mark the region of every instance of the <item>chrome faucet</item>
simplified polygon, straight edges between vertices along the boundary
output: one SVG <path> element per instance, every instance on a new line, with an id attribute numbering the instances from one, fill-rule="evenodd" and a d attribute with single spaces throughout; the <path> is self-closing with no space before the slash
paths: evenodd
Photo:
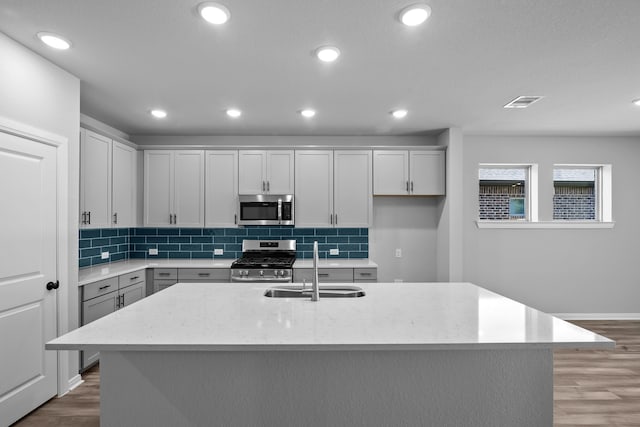
<path id="1" fill-rule="evenodd" d="M 318 267 L 319 256 L 318 253 L 318 242 L 314 240 L 313 253 L 313 271 L 311 301 L 319 301 L 320 297 L 319 292 Z"/>

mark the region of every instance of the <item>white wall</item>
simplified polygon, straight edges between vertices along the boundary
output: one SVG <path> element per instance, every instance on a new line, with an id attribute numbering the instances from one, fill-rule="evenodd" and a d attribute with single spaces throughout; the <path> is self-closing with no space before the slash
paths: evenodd
<path id="1" fill-rule="evenodd" d="M 541 310 L 553 313 L 615 314 L 623 318 L 625 313 L 640 313 L 640 251 L 637 246 L 640 239 L 640 198 L 638 194 L 640 179 L 640 138 L 606 137 L 514 137 L 466 136 L 464 140 L 464 255 L 464 279 L 525 303 Z M 478 188 L 477 173 L 478 163 L 539 163 L 540 220 L 550 220 L 553 189 L 551 174 L 554 163 L 612 164 L 613 186 L 613 217 L 616 227 L 608 229 L 478 229 L 475 223 L 478 213 Z"/>
<path id="2" fill-rule="evenodd" d="M 440 213 L 439 203 L 441 198 L 433 197 L 383 197 L 375 196 L 373 203 L 373 226 L 369 231 L 369 257 L 378 264 L 378 280 L 382 282 L 392 282 L 397 279 L 407 282 L 431 282 L 437 280 L 437 224 Z M 395 249 L 401 249 L 402 258 L 395 257 Z"/>
<path id="3" fill-rule="evenodd" d="M 0 33 L 0 116 L 68 138 L 68 158 L 66 162 L 57 166 L 67 169 L 68 177 L 67 223 L 69 232 L 67 237 L 69 246 L 66 262 L 67 280 L 61 280 L 61 286 L 67 287 L 69 310 L 69 329 L 77 328 L 78 320 L 78 292 L 77 288 L 78 268 L 78 222 L 79 190 L 79 127 L 80 105 L 80 83 L 78 79 Z M 71 352 L 68 363 L 70 378 L 78 374 L 77 352 Z"/>

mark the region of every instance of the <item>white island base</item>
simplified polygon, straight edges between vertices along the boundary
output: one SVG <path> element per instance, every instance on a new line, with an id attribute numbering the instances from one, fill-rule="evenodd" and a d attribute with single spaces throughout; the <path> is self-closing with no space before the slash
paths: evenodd
<path id="1" fill-rule="evenodd" d="M 540 427 L 553 425 L 553 357 L 550 349 L 524 350 L 348 351 L 169 352 L 101 352 L 101 426 L 407 426 Z"/>

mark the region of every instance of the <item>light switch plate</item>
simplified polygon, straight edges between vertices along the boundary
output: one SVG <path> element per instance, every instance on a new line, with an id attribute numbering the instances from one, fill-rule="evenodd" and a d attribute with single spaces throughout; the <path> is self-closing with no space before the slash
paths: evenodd
<path id="1" fill-rule="evenodd" d="M 223 255 L 224 252 L 223 249 L 214 249 L 214 255 Z"/>
<path id="2" fill-rule="evenodd" d="M 149 251 L 149 255 L 158 255 L 158 249 L 156 248 L 150 248 Z"/>
<path id="3" fill-rule="evenodd" d="M 333 248 L 335 249 L 330 249 L 330 255 L 339 255 L 339 249 L 337 248 Z"/>
<path id="4" fill-rule="evenodd" d="M 109 257 L 109 252 L 107 251 L 105 252 L 101 252 L 101 259 L 108 259 Z"/>

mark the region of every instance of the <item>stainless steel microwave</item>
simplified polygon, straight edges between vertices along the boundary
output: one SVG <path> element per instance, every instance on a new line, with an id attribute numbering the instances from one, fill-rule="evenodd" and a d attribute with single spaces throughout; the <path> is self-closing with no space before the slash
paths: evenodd
<path id="1" fill-rule="evenodd" d="M 239 195 L 239 205 L 238 209 L 239 215 L 238 225 L 294 225 L 294 195 L 274 195 L 268 194 L 266 195 Z"/>

